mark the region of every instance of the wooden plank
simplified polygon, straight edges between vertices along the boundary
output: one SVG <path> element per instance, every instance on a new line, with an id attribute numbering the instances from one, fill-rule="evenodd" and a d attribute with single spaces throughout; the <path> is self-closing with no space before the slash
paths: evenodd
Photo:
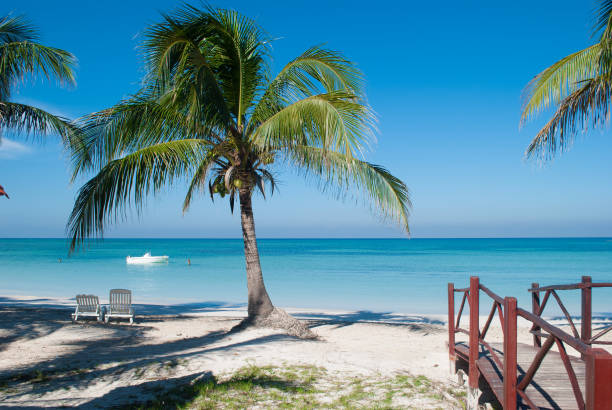
<path id="1" fill-rule="evenodd" d="M 554 351 L 549 351 L 547 355 L 543 358 L 540 367 L 535 374 L 531 382 L 524 391 L 527 396 L 539 409 L 578 409 L 577 402 L 572 390 L 568 376 L 559 353 Z M 496 364 L 489 352 L 485 349 L 481 349 L 477 363 L 480 373 L 486 381 L 497 398 L 502 404 L 504 396 L 503 373 Z M 517 364 L 519 380 L 524 376 L 536 355 L 539 349 L 526 344 L 517 344 Z M 585 362 L 579 358 L 571 356 L 570 360 L 580 388 L 584 395 L 585 389 Z M 469 346 L 465 343 L 456 343 L 455 350 L 459 356 L 467 356 L 469 352 Z M 503 345 L 499 343 L 490 343 L 494 350 L 499 356 L 503 358 Z M 517 406 L 519 408 L 529 408 L 519 396 Z"/>
<path id="2" fill-rule="evenodd" d="M 464 342 L 460 342 L 455 344 L 455 352 L 460 356 L 467 360 L 469 356 L 469 349 L 466 343 Z"/>

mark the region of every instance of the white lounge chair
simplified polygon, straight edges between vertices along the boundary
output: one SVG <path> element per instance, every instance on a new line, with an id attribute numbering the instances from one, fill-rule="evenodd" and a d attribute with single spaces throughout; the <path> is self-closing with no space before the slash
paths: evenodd
<path id="1" fill-rule="evenodd" d="M 105 322 L 108 323 L 110 318 L 129 318 L 131 324 L 133 324 L 134 312 L 132 305 L 132 295 L 130 290 L 122 289 L 111 289 L 109 296 L 109 308 L 105 315 Z"/>
<path id="2" fill-rule="evenodd" d="M 103 310 L 99 302 L 98 296 L 81 294 L 76 296 L 76 300 L 77 304 L 75 311 L 72 315 L 73 320 L 76 321 L 81 317 L 96 317 L 97 321 L 101 321 L 103 317 Z"/>

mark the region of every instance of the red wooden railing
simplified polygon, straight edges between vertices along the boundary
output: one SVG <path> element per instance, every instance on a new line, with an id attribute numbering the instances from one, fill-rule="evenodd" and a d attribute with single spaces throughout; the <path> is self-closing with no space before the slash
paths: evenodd
<path id="1" fill-rule="evenodd" d="M 612 288 L 612 283 L 593 283 L 591 276 L 583 276 L 581 283 L 540 287 L 538 283 L 533 283 L 529 290 L 532 294 L 532 313 L 537 316 L 541 316 L 552 294 L 564 315 L 568 323 L 575 338 L 580 338 L 586 345 L 612 345 L 612 341 L 603 341 L 599 339 L 612 330 L 612 324 L 608 326 L 602 325 L 595 336 L 592 335 L 592 288 Z M 580 335 L 578 332 L 574 321 L 568 310 L 557 293 L 560 290 L 581 290 L 581 324 Z M 538 328 L 532 328 L 534 342 L 534 346 L 541 346 L 541 335 Z M 544 297 L 540 303 L 540 293 L 544 292 Z"/>
<path id="2" fill-rule="evenodd" d="M 589 277 L 584 277 L 581 284 L 540 287 L 534 283 L 530 290 L 533 296 L 532 303 L 533 313 L 517 307 L 516 299 L 512 297 L 501 297 L 480 283 L 478 277 L 470 277 L 470 288 L 456 289 L 452 283 L 448 283 L 448 306 L 449 352 L 451 363 L 455 362 L 457 353 L 455 339 L 457 333 L 468 334 L 468 386 L 473 389 L 478 389 L 479 370 L 476 362 L 479 356 L 480 346 L 487 350 L 501 373 L 503 380 L 503 395 L 502 404 L 507 410 L 516 408 L 519 396 L 530 408 L 537 408 L 525 392 L 545 357 L 556 344 L 579 409 L 612 408 L 612 391 L 609 387 L 612 376 L 612 355 L 604 350 L 590 347 L 594 343 L 611 344 L 597 340 L 612 328 L 607 328 L 598 333 L 595 337 L 591 337 L 591 288 L 596 287 L 612 287 L 612 284 L 594 284 Z M 534 336 L 534 346 L 539 349 L 522 377 L 519 377 L 517 366 L 517 320 L 519 316 L 532 323 L 531 331 Z M 578 335 L 575 325 L 555 290 L 582 289 L 582 337 Z M 551 294 L 557 301 L 569 322 L 573 336 L 541 318 L 542 313 Z M 495 351 L 485 339 L 496 312 L 498 314 L 503 334 L 503 362 Z M 570 346 L 580 353 L 586 365 L 585 393 L 581 391 L 572 363 L 567 353 L 566 346 Z M 479 326 L 480 296 L 481 291 L 494 301 L 482 331 Z M 469 329 L 461 328 L 461 317 L 467 300 L 469 308 Z M 458 313 L 455 317 L 455 293 L 463 294 Z M 540 304 L 539 292 L 547 292 Z M 546 339 L 542 345 L 542 337 Z"/>

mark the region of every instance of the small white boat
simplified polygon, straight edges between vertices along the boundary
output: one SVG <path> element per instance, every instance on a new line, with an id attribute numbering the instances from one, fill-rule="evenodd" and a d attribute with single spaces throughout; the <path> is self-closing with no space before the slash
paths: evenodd
<path id="1" fill-rule="evenodd" d="M 168 262 L 169 256 L 151 256 L 150 252 L 146 252 L 143 256 L 139 257 L 135 257 L 127 256 L 126 261 L 127 264 L 142 264 L 159 263 L 163 263 Z"/>

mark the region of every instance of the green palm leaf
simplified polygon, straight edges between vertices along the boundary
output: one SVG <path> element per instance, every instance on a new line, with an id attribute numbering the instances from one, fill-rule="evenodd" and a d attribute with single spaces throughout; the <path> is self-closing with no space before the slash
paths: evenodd
<path id="1" fill-rule="evenodd" d="M 84 143 L 82 149 L 74 151 L 72 157 L 75 174 L 94 169 L 98 169 L 108 162 L 118 158 L 125 153 L 156 144 L 186 138 L 195 138 L 200 139 L 202 143 L 214 144 L 213 140 L 218 138 L 215 134 L 212 126 L 205 123 L 194 120 L 171 104 L 162 104 L 158 100 L 145 98 L 140 94 L 111 108 L 85 117 L 80 120 Z"/>
<path id="2" fill-rule="evenodd" d="M 27 22 L 23 16 L 7 17 L 0 18 L 0 101 L 7 101 L 10 95 L 11 89 L 18 81 L 22 81 L 27 75 L 41 74 L 48 79 L 55 78 L 62 83 L 74 84 L 75 80 L 73 69 L 76 61 L 73 55 L 63 50 L 43 45 L 36 42 L 38 34 L 32 25 Z"/>
<path id="3" fill-rule="evenodd" d="M 595 19 L 594 34 L 600 34 L 599 42 L 585 49 L 567 56 L 536 76 L 525 88 L 523 111 L 521 117 L 521 125 L 543 111 L 557 105 L 554 115 L 532 140 L 525 153 L 528 158 L 537 157 L 544 159 L 551 159 L 557 151 L 564 151 L 572 142 L 578 132 L 587 130 L 588 126 L 599 127 L 603 126 L 609 113 L 610 85 L 612 81 L 612 0 L 600 0 Z"/>
<path id="4" fill-rule="evenodd" d="M 312 47 L 286 65 L 269 84 L 263 96 L 254 109 L 249 126 L 249 130 L 253 130 L 257 125 L 276 113 L 285 106 L 302 98 L 325 92 L 332 92 L 338 90 L 345 90 L 352 93 L 357 98 L 362 98 L 362 89 L 363 75 L 353 64 L 338 53 L 318 47 Z"/>
<path id="5" fill-rule="evenodd" d="M 68 231 L 71 238 L 71 251 L 82 243 L 82 239 L 90 236 L 101 235 L 107 222 L 125 218 L 125 213 L 128 205 L 133 204 L 139 212 L 144 200 L 148 194 L 155 194 L 178 178 L 193 170 L 193 164 L 200 162 L 206 155 L 205 144 L 196 139 L 185 139 L 157 144 L 136 151 L 121 158 L 110 161 L 91 179 L 80 190 L 68 223 Z"/>
<path id="6" fill-rule="evenodd" d="M 294 145 L 308 145 L 342 152 L 349 158 L 363 151 L 368 145 L 373 137 L 374 121 L 374 115 L 367 105 L 361 104 L 351 92 L 340 90 L 304 98 L 282 109 L 261 123 L 253 133 L 251 138 L 252 142 L 265 149 L 279 149 Z"/>
<path id="7" fill-rule="evenodd" d="M 403 226 L 409 234 L 409 226 L 408 222 L 411 204 L 409 191 L 404 183 L 387 171 L 384 167 L 355 159 L 337 152 L 327 151 L 320 148 L 305 146 L 295 146 L 287 149 L 285 153 L 289 160 L 305 173 L 314 175 L 321 178 L 323 182 L 319 187 L 324 191 L 337 189 L 338 194 L 345 196 L 352 190 L 361 190 L 372 205 L 373 210 L 378 211 L 383 217 L 392 219 Z"/>
<path id="8" fill-rule="evenodd" d="M 537 157 L 550 159 L 558 151 L 563 151 L 572 143 L 577 132 L 588 128 L 589 124 L 594 127 L 602 127 L 608 119 L 610 114 L 609 102 L 612 95 L 612 86 L 608 79 L 597 78 L 586 82 L 578 89 L 564 99 L 551 119 L 538 133 L 525 152 L 528 157 Z"/>
<path id="9" fill-rule="evenodd" d="M 79 135 L 79 130 L 65 118 L 53 115 L 41 109 L 23 104 L 14 103 L 10 101 L 11 90 L 21 81 L 25 80 L 27 76 L 43 75 L 47 79 L 55 78 L 61 83 L 74 84 L 75 80 L 73 69 L 76 60 L 73 55 L 65 51 L 37 43 L 38 37 L 37 31 L 23 16 L 13 17 L 0 17 L 0 139 L 3 131 L 11 130 L 18 134 L 33 135 L 39 137 L 51 133 L 59 134 L 67 147 L 74 149 L 80 149 L 82 139 Z"/>
<path id="10" fill-rule="evenodd" d="M 50 134 L 56 134 L 60 135 L 65 146 L 73 150 L 79 149 L 81 142 L 80 129 L 67 119 L 53 115 L 41 109 L 23 104 L 8 102 L 0 102 L 0 130 L 11 130 L 17 133 L 22 133 L 34 136 L 40 136 Z"/>
<path id="11" fill-rule="evenodd" d="M 556 105 L 564 98 L 579 87 L 581 82 L 591 78 L 597 74 L 599 70 L 599 61 L 602 51 L 602 45 L 599 43 L 585 49 L 570 55 L 562 59 L 536 76 L 529 82 L 524 91 L 523 97 L 524 103 L 521 119 L 522 123 L 526 122 L 542 111 L 547 109 L 552 105 Z"/>

